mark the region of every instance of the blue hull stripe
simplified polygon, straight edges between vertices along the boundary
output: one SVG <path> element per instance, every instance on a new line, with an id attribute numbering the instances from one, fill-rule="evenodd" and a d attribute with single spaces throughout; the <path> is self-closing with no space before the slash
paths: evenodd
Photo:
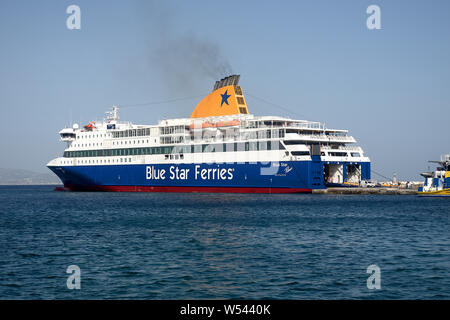
<path id="1" fill-rule="evenodd" d="M 174 187 L 232 187 L 237 188 L 241 187 L 250 188 L 292 188 L 321 189 L 325 188 L 323 180 L 323 162 L 311 161 L 283 161 L 285 162 L 261 163 L 238 163 L 206 164 L 145 164 L 74 166 L 58 166 L 49 168 L 60 178 L 64 185 L 82 187 L 107 186 L 139 186 Z M 363 167 L 363 173 L 371 170 Z M 370 163 L 362 163 L 362 165 L 370 166 Z"/>

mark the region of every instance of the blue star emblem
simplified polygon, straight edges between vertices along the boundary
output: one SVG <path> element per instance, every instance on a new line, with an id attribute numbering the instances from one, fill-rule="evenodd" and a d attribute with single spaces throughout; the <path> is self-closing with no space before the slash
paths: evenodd
<path id="1" fill-rule="evenodd" d="M 228 95 L 227 93 L 227 89 L 224 94 L 221 94 L 222 99 L 221 104 L 222 107 L 223 103 L 227 103 L 225 104 L 229 105 L 228 100 L 228 98 L 232 95 Z"/>

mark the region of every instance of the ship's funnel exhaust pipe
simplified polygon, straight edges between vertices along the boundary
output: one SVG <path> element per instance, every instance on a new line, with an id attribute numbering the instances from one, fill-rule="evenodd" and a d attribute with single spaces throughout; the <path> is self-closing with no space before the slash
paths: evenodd
<path id="1" fill-rule="evenodd" d="M 216 81 L 214 87 L 213 86 L 213 91 L 214 91 L 221 88 L 226 86 L 233 85 L 237 86 L 239 82 L 240 76 L 241 75 L 231 75 L 229 76 L 224 78 L 219 81 Z"/>

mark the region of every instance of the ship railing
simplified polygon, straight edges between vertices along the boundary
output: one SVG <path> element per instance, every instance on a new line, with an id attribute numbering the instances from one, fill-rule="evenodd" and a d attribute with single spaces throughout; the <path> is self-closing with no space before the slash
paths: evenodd
<path id="1" fill-rule="evenodd" d="M 327 135 L 321 134 L 314 135 L 312 134 L 306 135 L 308 134 L 297 134 L 297 139 L 309 140 L 313 141 L 334 142 L 347 142 L 352 143 L 357 141 L 351 136 L 340 137 L 332 136 L 331 137 Z"/>
<path id="2" fill-rule="evenodd" d="M 290 123 L 287 127 L 291 127 L 309 129 L 319 129 L 324 130 L 325 126 L 323 124 L 314 122 L 302 123 L 292 122 L 294 123 Z"/>
<path id="3" fill-rule="evenodd" d="M 246 129 L 278 129 L 282 128 L 309 129 L 315 129 L 324 130 L 325 126 L 319 123 L 290 123 L 286 124 L 257 124 L 259 125 L 248 124 L 241 126 L 241 128 Z"/>
<path id="4" fill-rule="evenodd" d="M 334 140 L 341 141 L 354 142 L 356 141 L 353 136 L 327 136 L 330 141 Z"/>
<path id="5" fill-rule="evenodd" d="M 323 146 L 322 145 L 321 150 L 343 150 L 350 151 L 361 152 L 362 150 L 362 148 L 361 147 L 349 146 L 339 146 L 338 148 L 334 148 L 330 146 Z"/>
<path id="6" fill-rule="evenodd" d="M 295 134 L 295 138 L 293 135 L 293 139 L 298 140 L 300 136 L 300 138 L 305 140 L 324 141 L 328 141 L 328 137 L 326 135 L 320 134 L 297 134 L 299 133 Z M 286 134 L 286 137 L 288 137 L 288 134 Z"/>

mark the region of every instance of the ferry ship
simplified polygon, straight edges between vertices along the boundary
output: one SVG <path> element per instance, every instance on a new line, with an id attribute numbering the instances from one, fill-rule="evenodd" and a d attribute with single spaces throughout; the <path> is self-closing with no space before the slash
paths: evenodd
<path id="1" fill-rule="evenodd" d="M 328 129 L 323 123 L 275 116 L 257 116 L 250 114 L 239 80 L 240 75 L 232 75 L 217 81 L 211 93 L 198 103 L 189 118 L 162 120 L 156 125 L 138 125 L 119 120 L 118 107 L 114 106 L 105 119 L 98 122 L 92 122 L 81 128 L 76 124 L 59 132 L 61 141 L 68 143 L 62 156 L 50 161 L 47 165 L 61 180 L 65 190 L 78 191 L 195 192 L 274 193 L 297 193 L 326 188 L 327 184 L 358 184 L 362 180 L 370 179 L 370 159 L 364 155 L 362 148 L 354 145 L 356 141 L 346 130 Z"/>
<path id="2" fill-rule="evenodd" d="M 429 161 L 440 165 L 435 171 L 431 172 L 425 172 L 421 174 L 425 179 L 424 186 L 418 189 L 418 195 L 423 196 L 450 196 L 450 155 L 442 156 L 440 161 Z"/>

